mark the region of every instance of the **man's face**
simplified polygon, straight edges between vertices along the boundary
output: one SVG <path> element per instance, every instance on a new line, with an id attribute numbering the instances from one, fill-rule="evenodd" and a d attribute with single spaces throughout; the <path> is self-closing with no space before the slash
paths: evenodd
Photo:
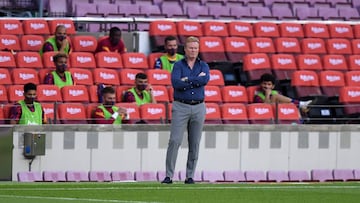
<path id="1" fill-rule="evenodd" d="M 110 37 L 110 41 L 112 45 L 117 45 L 119 42 L 121 38 L 121 31 L 117 31 L 113 33 L 108 37 Z"/>
<path id="2" fill-rule="evenodd" d="M 141 91 L 145 90 L 148 84 L 148 79 L 143 79 L 137 78 L 135 81 L 136 88 Z"/>
<path id="3" fill-rule="evenodd" d="M 178 47 L 177 42 L 177 40 L 169 40 L 171 41 L 167 41 L 165 45 L 165 49 L 168 54 L 170 55 L 174 55 L 176 52 Z"/>
<path id="4" fill-rule="evenodd" d="M 36 95 L 36 90 L 29 90 L 26 92 L 24 92 L 25 102 L 29 104 L 32 103 L 33 103 L 36 98 L 37 94 Z"/>
<path id="5" fill-rule="evenodd" d="M 274 84 L 270 81 L 264 81 L 259 85 L 261 85 L 261 89 L 264 91 L 268 90 L 268 89 L 272 90 L 274 88 Z"/>
<path id="6" fill-rule="evenodd" d="M 55 35 L 56 41 L 60 42 L 64 40 L 66 37 L 66 28 L 62 27 L 60 27 L 56 30 Z"/>
<path id="7" fill-rule="evenodd" d="M 109 93 L 103 95 L 103 100 L 105 105 L 112 106 L 114 105 L 116 101 L 116 97 L 115 94 Z"/>
<path id="8" fill-rule="evenodd" d="M 199 43 L 197 42 L 188 42 L 187 44 L 186 42 L 185 49 L 185 53 L 186 57 L 193 59 L 193 58 L 197 58 L 197 57 L 199 53 Z"/>
<path id="9" fill-rule="evenodd" d="M 56 70 L 61 73 L 62 73 L 66 70 L 67 66 L 67 58 L 63 57 L 59 57 L 61 58 L 58 58 L 56 62 L 55 61 Z"/>

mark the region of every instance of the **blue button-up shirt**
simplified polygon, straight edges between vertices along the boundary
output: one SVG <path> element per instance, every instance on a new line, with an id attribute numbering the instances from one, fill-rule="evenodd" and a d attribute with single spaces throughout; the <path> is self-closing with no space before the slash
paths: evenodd
<path id="1" fill-rule="evenodd" d="M 188 65 L 185 57 L 183 60 L 177 61 L 174 65 L 171 75 L 171 79 L 172 85 L 174 89 L 174 100 L 183 100 L 192 101 L 190 100 L 199 101 L 204 100 L 205 95 L 204 92 L 204 86 L 208 83 L 209 79 L 209 68 L 208 64 L 198 59 L 196 61 L 192 70 Z M 198 76 L 202 71 L 207 75 L 203 76 Z M 180 79 L 186 77 L 189 79 L 187 81 L 183 81 Z"/>

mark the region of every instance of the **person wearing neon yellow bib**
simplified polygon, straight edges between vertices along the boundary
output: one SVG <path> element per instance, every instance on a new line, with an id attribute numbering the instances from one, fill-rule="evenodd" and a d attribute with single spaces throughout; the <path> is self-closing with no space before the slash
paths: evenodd
<path id="1" fill-rule="evenodd" d="M 164 41 L 164 46 L 166 53 L 156 60 L 154 67 L 156 69 L 163 69 L 168 71 L 171 73 L 175 62 L 179 61 L 180 60 L 185 57 L 182 55 L 177 53 L 177 47 L 178 49 L 177 41 L 176 37 L 172 36 L 167 36 Z"/>
<path id="2" fill-rule="evenodd" d="M 47 123 L 47 120 L 44 112 L 40 103 L 36 102 L 35 103 L 36 95 L 36 85 L 32 83 L 28 83 L 24 85 L 24 100 L 21 100 L 11 109 L 10 124 L 31 125 L 41 125 Z"/>
<path id="3" fill-rule="evenodd" d="M 67 69 L 67 55 L 63 53 L 57 53 L 53 58 L 54 63 L 56 67 L 56 70 L 51 72 L 48 74 L 47 75 L 45 79 L 44 84 L 53 84 L 61 88 L 65 86 L 75 85 L 74 84 L 73 79 L 71 73 L 65 69 Z"/>
<path id="4" fill-rule="evenodd" d="M 138 73 L 135 77 L 135 87 L 130 88 L 124 95 L 123 101 L 131 103 L 134 102 L 139 106 L 140 106 L 147 103 L 156 103 L 156 101 L 153 95 L 151 86 L 148 82 L 147 75 L 143 73 Z"/>
<path id="5" fill-rule="evenodd" d="M 58 25 L 56 28 L 54 36 L 47 39 L 42 47 L 39 52 L 41 56 L 46 52 L 52 52 L 50 51 L 68 54 L 70 54 L 72 50 L 71 47 L 71 46 L 67 38 L 66 37 L 66 27 L 63 25 Z"/>
<path id="6" fill-rule="evenodd" d="M 299 106 L 299 108 L 306 112 L 307 110 L 308 112 L 308 107 L 312 102 L 312 100 L 306 101 L 301 101 L 287 97 L 281 94 L 276 90 L 274 90 L 276 81 L 275 77 L 270 74 L 266 73 L 261 76 L 260 81 L 260 85 L 254 97 L 253 103 L 293 103 Z"/>
<path id="7" fill-rule="evenodd" d="M 111 87 L 106 87 L 102 90 L 103 102 L 103 103 L 97 107 L 94 113 L 94 119 L 96 124 L 122 124 L 122 120 L 129 117 L 127 115 L 127 110 L 124 108 L 115 106 L 116 97 L 115 94 L 115 90 Z"/>

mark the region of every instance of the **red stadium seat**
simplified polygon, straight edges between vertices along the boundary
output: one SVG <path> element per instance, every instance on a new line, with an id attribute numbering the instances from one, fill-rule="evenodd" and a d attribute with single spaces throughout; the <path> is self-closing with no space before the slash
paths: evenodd
<path id="1" fill-rule="evenodd" d="M 45 52 L 42 57 L 43 63 L 44 68 L 53 68 L 54 70 L 55 66 L 55 65 L 53 61 L 53 56 L 56 55 L 56 52 Z M 68 61 L 68 67 L 70 64 L 68 59 Z"/>
<path id="2" fill-rule="evenodd" d="M 44 37 L 41 35 L 22 35 L 20 41 L 22 50 L 25 51 L 33 51 L 38 52 L 42 47 L 44 43 Z"/>
<path id="3" fill-rule="evenodd" d="M 293 55 L 287 54 L 275 54 L 271 56 L 272 67 L 275 77 L 276 75 L 277 80 L 291 80 L 291 79 L 293 72 L 297 70 L 297 66 Z"/>
<path id="4" fill-rule="evenodd" d="M 201 37 L 200 40 L 200 57 L 206 62 L 223 62 L 227 61 L 226 54 L 225 56 L 225 51 L 222 39 L 218 37 Z"/>
<path id="5" fill-rule="evenodd" d="M 228 23 L 229 36 L 236 37 L 245 37 L 247 38 L 254 37 L 254 34 L 252 24 L 246 22 L 232 21 Z"/>
<path id="6" fill-rule="evenodd" d="M 224 43 L 226 55 L 230 62 L 234 63 L 238 63 L 243 60 L 244 55 L 250 53 L 250 47 L 248 42 L 246 38 L 236 37 L 227 37 L 224 39 Z"/>
<path id="7" fill-rule="evenodd" d="M 121 85 L 133 85 L 135 84 L 135 80 L 136 74 L 141 73 L 143 73 L 143 71 L 139 69 L 122 69 L 121 71 L 120 69 L 119 75 L 121 83 Z"/>
<path id="8" fill-rule="evenodd" d="M 59 116 L 60 115 L 56 114 L 56 122 L 55 119 L 55 104 L 53 102 L 49 103 L 41 102 L 41 105 L 43 109 L 45 115 L 47 119 L 48 123 L 59 123 Z"/>
<path id="9" fill-rule="evenodd" d="M 301 45 L 302 53 L 307 54 L 327 54 L 325 44 L 323 39 L 319 38 L 305 38 L 301 41 Z"/>
<path id="10" fill-rule="evenodd" d="M 213 102 L 220 103 L 222 102 L 222 98 L 220 88 L 218 86 L 214 86 L 208 85 L 206 86 L 205 87 L 205 101 L 208 102 Z"/>
<path id="11" fill-rule="evenodd" d="M 192 36 L 199 37 L 203 36 L 202 26 L 201 26 L 200 22 L 188 21 L 180 21 L 176 23 L 178 36 L 179 36 L 180 43 L 183 44 L 185 43 L 186 38 Z M 151 63 L 150 64 L 151 66 Z"/>
<path id="12" fill-rule="evenodd" d="M 20 100 L 24 99 L 23 90 L 24 90 L 23 85 L 12 85 L 8 87 L 8 98 L 10 103 L 16 102 Z"/>
<path id="13" fill-rule="evenodd" d="M 151 69 L 155 67 L 156 60 L 158 59 L 163 55 L 165 54 L 161 52 L 157 52 L 155 53 L 150 53 L 148 56 L 148 60 L 149 68 Z"/>
<path id="14" fill-rule="evenodd" d="M 360 25 L 357 24 L 353 25 L 354 37 L 354 38 L 359 39 L 360 37 Z"/>
<path id="15" fill-rule="evenodd" d="M 113 69 L 99 68 L 97 68 L 93 70 L 93 75 L 95 84 L 102 84 L 100 83 L 107 85 L 119 85 L 120 83 L 119 77 L 117 71 Z"/>
<path id="16" fill-rule="evenodd" d="M 279 27 L 280 36 L 283 37 L 299 38 L 303 38 L 304 36 L 304 34 L 303 29 L 301 24 L 297 23 L 291 23 L 283 22 L 278 25 Z"/>
<path id="17" fill-rule="evenodd" d="M 328 39 L 327 42 L 327 50 L 329 54 L 341 54 L 348 55 L 352 54 L 351 44 L 349 40 L 347 39 Z"/>
<path id="18" fill-rule="evenodd" d="M 87 124 L 86 108 L 85 108 L 84 104 L 80 103 L 63 103 L 58 105 L 58 110 L 59 118 L 62 124 Z"/>
<path id="19" fill-rule="evenodd" d="M 52 19 L 54 20 L 49 20 L 48 23 L 50 31 L 50 33 L 55 33 L 57 25 L 63 25 L 65 26 L 67 35 L 72 35 L 76 34 L 75 26 L 73 21 L 69 19 Z"/>
<path id="20" fill-rule="evenodd" d="M 0 50 L 9 50 L 17 51 L 21 50 L 20 44 L 18 36 L 14 35 L 0 35 Z"/>
<path id="21" fill-rule="evenodd" d="M 219 105 L 216 103 L 206 103 L 206 111 L 205 120 L 205 124 L 222 124 L 221 115 L 221 111 Z"/>
<path id="22" fill-rule="evenodd" d="M 330 97 L 339 96 L 340 88 L 344 87 L 345 86 L 345 82 L 344 75 L 342 72 L 338 71 L 321 71 L 319 75 L 319 79 L 322 92 L 326 95 Z"/>
<path id="23" fill-rule="evenodd" d="M 271 75 L 270 61 L 266 53 L 260 53 L 258 54 L 249 54 L 244 57 L 244 70 L 247 74 L 248 78 L 250 81 L 259 80 L 262 74 L 266 73 L 270 73 Z"/>
<path id="24" fill-rule="evenodd" d="M 360 87 L 358 86 L 346 86 L 340 89 L 340 91 L 339 102 L 343 103 L 345 105 L 344 108 L 344 112 L 346 115 L 358 117 L 358 116 L 360 113 Z"/>
<path id="25" fill-rule="evenodd" d="M 87 88 L 83 85 L 76 85 L 72 86 L 63 86 L 65 87 L 61 88 L 61 92 L 63 97 L 63 101 L 66 102 L 89 102 L 89 96 Z"/>
<path id="26" fill-rule="evenodd" d="M 157 69 L 150 69 L 145 73 L 147 74 L 148 82 L 149 84 L 154 85 L 171 85 L 171 75 L 167 70 Z"/>
<path id="27" fill-rule="evenodd" d="M 94 83 L 93 79 L 93 75 L 91 71 L 89 69 L 81 68 L 72 68 L 68 70 L 71 72 L 73 80 L 74 80 L 73 82 L 77 85 L 93 85 Z"/>
<path id="28" fill-rule="evenodd" d="M 23 51 L 18 53 L 17 52 L 16 57 L 17 67 L 22 68 L 32 68 L 39 69 L 43 68 L 42 60 L 40 54 L 37 52 Z"/>
<path id="29" fill-rule="evenodd" d="M 326 24 L 318 23 L 305 23 L 304 26 L 304 31 L 305 37 L 310 38 L 328 38 L 330 37 L 327 25 Z"/>
<path id="30" fill-rule="evenodd" d="M 62 100 L 62 98 L 60 90 L 57 86 L 53 85 L 51 85 L 41 84 L 37 86 L 37 100 L 40 102 L 61 102 Z"/>
<path id="31" fill-rule="evenodd" d="M 129 52 L 127 53 L 122 54 L 122 59 L 124 67 L 125 68 L 146 69 L 150 68 L 149 67 L 147 60 L 147 59 L 146 55 L 142 53 Z"/>
<path id="32" fill-rule="evenodd" d="M 173 97 L 174 91 L 173 87 L 169 86 L 171 87 L 168 87 L 168 91 L 169 99 L 170 102 L 173 102 L 174 98 Z"/>
<path id="33" fill-rule="evenodd" d="M 12 80 L 9 70 L 5 68 L 0 68 L 0 85 L 9 85 L 13 84 L 12 81 Z"/>
<path id="34" fill-rule="evenodd" d="M 39 79 L 37 71 L 35 69 L 23 68 L 17 68 L 12 70 L 12 79 L 14 84 L 24 85 L 25 84 L 31 82 L 35 84 L 39 84 Z"/>
<path id="35" fill-rule="evenodd" d="M 150 23 L 149 33 L 150 37 L 151 45 L 153 48 L 160 49 L 163 47 L 165 38 L 170 35 L 175 37 L 177 36 L 177 32 L 175 23 L 171 21 L 161 20 L 155 20 Z"/>
<path id="36" fill-rule="evenodd" d="M 353 30 L 352 29 L 351 25 L 347 24 L 339 23 L 334 23 L 332 24 L 328 24 L 328 27 L 331 39 L 332 38 L 347 38 L 351 39 L 354 38 Z"/>
<path id="37" fill-rule="evenodd" d="M 72 45 L 73 51 L 78 52 L 93 52 L 96 50 L 97 46 L 97 40 L 94 36 L 88 35 L 76 35 L 78 36 L 73 36 L 71 42 L 72 40 Z"/>
<path id="38" fill-rule="evenodd" d="M 169 97 L 167 88 L 165 86 L 157 85 L 152 85 L 152 94 L 157 102 L 169 102 Z"/>
<path id="39" fill-rule="evenodd" d="M 351 55 L 347 58 L 348 60 L 348 66 L 349 70 L 360 70 L 360 55 Z"/>
<path id="40" fill-rule="evenodd" d="M 271 53 L 275 53 L 275 48 L 273 42 L 271 38 L 251 38 L 249 41 L 251 48 L 252 53 L 267 53 L 267 54 Z"/>
<path id="41" fill-rule="evenodd" d="M 296 58 L 299 70 L 312 70 L 318 72 L 322 70 L 323 70 L 322 62 L 319 55 L 315 55 L 305 54 L 303 55 L 298 55 Z"/>
<path id="42" fill-rule="evenodd" d="M 221 110 L 221 117 L 223 121 L 224 124 L 248 124 L 248 119 L 246 107 L 244 104 L 240 103 L 226 103 L 220 106 Z"/>
<path id="43" fill-rule="evenodd" d="M 163 123 L 166 117 L 166 114 L 165 105 L 161 103 L 154 104 L 150 103 L 146 104 L 144 104 L 139 107 L 140 109 L 140 115 L 141 119 L 148 123 L 158 124 Z"/>
<path id="44" fill-rule="evenodd" d="M 345 76 L 346 86 L 360 86 L 360 71 L 349 71 L 345 73 Z"/>
<path id="45" fill-rule="evenodd" d="M 111 52 L 99 52 L 95 54 L 96 63 L 98 68 L 112 68 L 116 69 L 123 68 L 123 66 L 121 56 L 119 53 Z"/>
<path id="46" fill-rule="evenodd" d="M 248 86 L 246 89 L 248 97 L 249 103 L 253 103 L 254 101 L 255 95 L 256 95 L 259 88 L 259 86 Z"/>
<path id="47" fill-rule="evenodd" d="M 3 34 L 7 34 L 22 35 L 23 33 L 23 29 L 22 25 L 20 21 L 15 19 L 7 19 L 5 20 L 0 20 L 0 33 Z"/>
<path id="48" fill-rule="evenodd" d="M 317 75 L 316 72 L 312 71 L 295 71 L 292 78 L 291 82 L 291 86 L 294 88 L 298 98 L 302 98 L 314 96 L 322 95 L 321 88 L 320 90 L 319 84 L 319 80 Z"/>
<path id="49" fill-rule="evenodd" d="M 221 71 L 213 69 L 212 69 L 208 72 L 210 73 L 210 77 L 209 81 L 207 85 L 212 85 L 223 86 L 225 85 L 223 75 Z"/>
<path id="50" fill-rule="evenodd" d="M 93 103 L 99 103 L 98 87 L 98 85 L 90 85 L 89 87 L 88 85 L 88 90 L 90 102 Z"/>
<path id="51" fill-rule="evenodd" d="M 353 54 L 360 54 L 360 39 L 354 39 L 350 42 L 352 43 L 352 48 Z"/>
<path id="52" fill-rule="evenodd" d="M 335 70 L 344 71 L 344 72 L 348 70 L 348 67 L 344 55 L 327 55 L 323 56 L 323 66 L 324 70 Z"/>
<path id="53" fill-rule="evenodd" d="M 126 91 L 127 91 L 134 86 L 126 85 L 120 85 L 122 86 L 117 86 L 116 89 L 116 100 L 119 102 L 123 102 L 123 97 Z"/>
<path id="54" fill-rule="evenodd" d="M 225 23 L 216 21 L 206 21 L 202 23 L 202 25 L 204 36 L 205 36 L 212 37 L 210 36 L 219 37 L 225 37 L 229 36 L 227 27 Z"/>
<path id="55" fill-rule="evenodd" d="M 221 88 L 223 102 L 228 103 L 248 103 L 248 98 L 246 88 L 243 86 L 235 86 L 229 85 Z"/>
<path id="56" fill-rule="evenodd" d="M 301 53 L 300 43 L 299 42 L 297 38 L 278 38 L 274 40 L 274 42 L 275 46 L 278 53 L 289 53 L 296 54 Z"/>
<path id="57" fill-rule="evenodd" d="M 43 19 L 28 19 L 30 20 L 26 20 L 22 21 L 24 33 L 25 35 L 29 34 L 40 35 L 50 35 L 49 27 L 47 21 Z"/>
<path id="58" fill-rule="evenodd" d="M 85 52 L 72 52 L 70 55 L 70 61 L 71 67 L 76 68 L 95 68 L 96 66 L 95 59 L 93 53 Z"/>
<path id="59" fill-rule="evenodd" d="M 127 112 L 129 116 L 129 120 L 125 123 L 129 124 L 133 124 L 140 120 L 140 111 L 138 106 L 134 103 L 117 103 L 116 106 L 126 108 Z"/>
<path id="60" fill-rule="evenodd" d="M 279 37 L 279 32 L 277 24 L 269 22 L 258 22 L 254 24 L 253 24 L 255 36 L 258 37 L 268 37 L 272 38 Z"/>
<path id="61" fill-rule="evenodd" d="M 292 103 L 279 103 L 276 108 L 275 104 L 274 107 L 274 113 L 277 109 L 277 118 L 278 124 L 285 124 L 300 123 L 300 119 L 301 119 L 299 110 L 298 109 L 296 105 Z"/>
<path id="62" fill-rule="evenodd" d="M 16 66 L 15 60 L 13 54 L 10 52 L 0 51 L 0 67 L 9 68 L 15 68 Z"/>
<path id="63" fill-rule="evenodd" d="M 8 100 L 7 89 L 4 85 L 0 85 L 0 103 L 8 103 Z"/>
<path id="64" fill-rule="evenodd" d="M 261 103 L 255 103 L 251 104 L 248 104 L 247 107 L 247 111 L 249 120 L 251 124 L 273 124 L 274 122 L 274 117 L 273 110 L 271 104 Z"/>

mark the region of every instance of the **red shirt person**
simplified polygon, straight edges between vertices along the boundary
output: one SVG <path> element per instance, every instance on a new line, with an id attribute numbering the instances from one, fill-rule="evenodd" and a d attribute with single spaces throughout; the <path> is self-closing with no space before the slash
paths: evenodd
<path id="1" fill-rule="evenodd" d="M 125 47 L 124 43 L 121 38 L 121 30 L 117 27 L 112 27 L 110 30 L 109 37 L 107 37 L 99 41 L 97 46 L 96 53 L 101 52 L 114 52 L 121 53 L 119 54 L 125 53 Z"/>

